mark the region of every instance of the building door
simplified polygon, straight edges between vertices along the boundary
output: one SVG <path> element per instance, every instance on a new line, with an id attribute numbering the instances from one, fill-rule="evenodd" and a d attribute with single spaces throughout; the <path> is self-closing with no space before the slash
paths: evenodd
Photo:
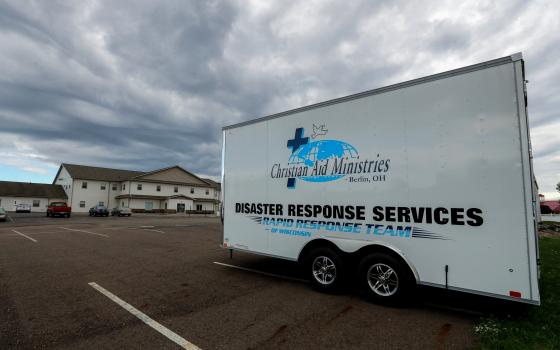
<path id="1" fill-rule="evenodd" d="M 184 213 L 185 211 L 185 204 L 183 203 L 177 203 L 177 212 L 180 213 Z"/>
<path id="2" fill-rule="evenodd" d="M 197 204 L 196 207 L 196 211 L 202 211 L 202 205 L 201 204 Z"/>

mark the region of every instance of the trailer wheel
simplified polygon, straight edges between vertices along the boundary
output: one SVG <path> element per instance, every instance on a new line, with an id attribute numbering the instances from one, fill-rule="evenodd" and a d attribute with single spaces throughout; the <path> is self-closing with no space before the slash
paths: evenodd
<path id="1" fill-rule="evenodd" d="M 407 266 L 402 263 L 390 255 L 382 253 L 374 253 L 365 257 L 362 261 L 359 268 L 361 281 L 363 288 L 368 296 L 375 301 L 388 304 L 402 303 L 410 294 L 415 284 L 414 280 Z"/>
<path id="2" fill-rule="evenodd" d="M 319 291 L 331 293 L 339 291 L 343 283 L 344 273 L 344 266 L 343 261 L 339 255 L 332 249 L 325 247 L 321 247 L 310 252 L 306 260 L 306 267 L 309 273 L 312 284 Z"/>

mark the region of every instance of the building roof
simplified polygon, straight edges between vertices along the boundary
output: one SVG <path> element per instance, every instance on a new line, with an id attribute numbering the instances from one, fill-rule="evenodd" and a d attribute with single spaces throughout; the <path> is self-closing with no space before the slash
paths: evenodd
<path id="1" fill-rule="evenodd" d="M 186 185 L 191 186 L 209 186 L 209 182 L 205 181 L 196 175 L 190 172 L 178 165 L 167 167 L 144 173 L 144 174 L 134 177 L 133 180 L 149 182 L 169 183 L 174 184 Z M 177 169 L 179 172 L 179 178 L 177 178 Z M 162 179 L 161 175 L 168 173 Z"/>
<path id="2" fill-rule="evenodd" d="M 123 194 L 115 197 L 117 199 L 145 199 L 160 200 L 164 200 L 168 198 L 167 196 L 147 195 L 126 194 Z"/>
<path id="3" fill-rule="evenodd" d="M 221 183 L 220 183 L 208 178 L 203 178 L 201 179 L 208 183 L 213 187 L 217 189 L 217 190 L 221 190 Z"/>
<path id="4" fill-rule="evenodd" d="M 215 203 L 219 203 L 219 201 L 215 199 L 205 198 L 193 198 L 193 201 L 196 202 L 204 202 Z"/>
<path id="5" fill-rule="evenodd" d="M 125 170 L 90 166 L 62 163 L 53 181 L 54 182 L 58 177 L 63 166 L 67 170 L 73 179 L 117 182 L 133 180 L 149 182 L 159 182 L 179 184 L 185 184 L 195 186 L 200 186 L 204 184 L 208 185 L 214 188 L 220 188 L 220 184 L 209 179 L 203 179 L 177 165 L 146 172 L 141 171 Z M 200 184 L 196 183 L 191 183 L 172 181 L 168 181 L 152 180 L 148 178 L 144 179 L 144 177 L 175 168 L 179 169 L 185 173 L 194 177 L 194 181 L 200 180 Z"/>
<path id="6" fill-rule="evenodd" d="M 185 195 L 179 194 L 181 195 L 173 195 L 166 198 L 169 199 L 179 199 L 179 198 L 191 200 L 194 199 L 190 197 Z"/>
<path id="7" fill-rule="evenodd" d="M 62 186 L 58 185 L 35 183 L 14 182 L 4 181 L 0 181 L 0 196 L 19 197 L 40 198 L 67 199 L 67 196 Z"/>
<path id="8" fill-rule="evenodd" d="M 560 210 L 560 200 L 547 200 L 545 201 L 541 201 L 540 204 L 542 206 L 548 206 L 551 210 L 555 211 Z"/>
<path id="9" fill-rule="evenodd" d="M 145 172 L 139 171 L 126 170 L 106 168 L 72 164 L 62 163 L 60 170 L 63 166 L 67 170 L 72 178 L 77 179 L 87 180 L 110 181 L 120 182 L 145 174 Z M 54 180 L 55 181 L 59 174 L 57 173 Z"/>

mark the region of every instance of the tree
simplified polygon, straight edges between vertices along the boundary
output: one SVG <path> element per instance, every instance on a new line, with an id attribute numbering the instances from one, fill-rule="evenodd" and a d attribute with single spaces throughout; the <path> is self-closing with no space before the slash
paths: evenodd
<path id="1" fill-rule="evenodd" d="M 556 189 L 559 193 L 560 191 L 560 181 L 556 186 Z"/>

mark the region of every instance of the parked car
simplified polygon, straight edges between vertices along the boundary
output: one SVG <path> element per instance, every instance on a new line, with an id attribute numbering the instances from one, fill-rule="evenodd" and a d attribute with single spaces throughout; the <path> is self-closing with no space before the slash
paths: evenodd
<path id="1" fill-rule="evenodd" d="M 6 211 L 2 208 L 0 208 L 0 221 L 6 221 L 7 219 L 7 215 Z"/>
<path id="2" fill-rule="evenodd" d="M 109 214 L 108 208 L 102 205 L 97 205 L 97 206 L 90 208 L 89 213 L 90 216 L 108 216 Z"/>
<path id="3" fill-rule="evenodd" d="M 48 205 L 46 215 L 47 217 L 62 216 L 66 216 L 68 219 L 71 215 L 71 207 L 67 206 L 67 202 L 53 202 Z"/>
<path id="4" fill-rule="evenodd" d="M 130 217 L 132 212 L 130 208 L 113 208 L 111 212 L 111 215 L 114 216 L 128 216 Z"/>
<path id="5" fill-rule="evenodd" d="M 31 205 L 27 204 L 17 204 L 16 207 L 16 213 L 30 213 L 31 211 Z"/>

